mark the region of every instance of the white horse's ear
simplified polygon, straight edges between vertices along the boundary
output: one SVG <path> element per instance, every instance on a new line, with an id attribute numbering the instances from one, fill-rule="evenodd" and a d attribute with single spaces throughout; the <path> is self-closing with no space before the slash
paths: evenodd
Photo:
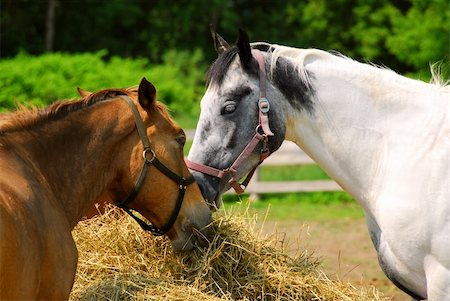
<path id="1" fill-rule="evenodd" d="M 239 35 L 237 43 L 237 48 L 238 46 L 240 60 L 244 68 L 245 68 L 249 67 L 252 60 L 252 57 L 251 48 L 248 35 L 244 30 L 240 29 L 239 30 Z"/>
<path id="2" fill-rule="evenodd" d="M 143 108 L 147 110 L 151 108 L 154 104 L 156 97 L 156 90 L 155 86 L 144 77 L 141 81 L 139 85 L 138 92 L 138 99 L 140 104 Z"/>
<path id="3" fill-rule="evenodd" d="M 229 48 L 230 46 L 220 35 L 216 33 L 214 27 L 211 23 L 210 28 L 211 34 L 213 38 L 214 44 L 214 46 L 216 50 L 219 55 Z"/>
<path id="4" fill-rule="evenodd" d="M 91 95 L 93 93 L 86 90 L 82 89 L 79 87 L 77 87 L 77 91 L 80 96 L 80 97 L 85 98 Z"/>

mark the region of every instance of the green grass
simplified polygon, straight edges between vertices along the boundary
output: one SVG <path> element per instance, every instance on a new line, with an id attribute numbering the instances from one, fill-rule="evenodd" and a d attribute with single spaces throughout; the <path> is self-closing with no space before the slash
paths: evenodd
<path id="1" fill-rule="evenodd" d="M 344 192 L 316 192 L 312 193 L 267 194 L 262 196 L 260 200 L 248 202 L 248 196 L 225 195 L 223 198 L 225 208 L 232 207 L 240 208 L 240 210 L 244 210 L 248 204 L 250 212 L 255 212 L 260 216 L 265 214 L 267 210 L 269 212 L 267 218 L 270 220 L 290 220 L 321 221 L 342 218 L 359 218 L 363 217 L 362 209 L 351 196 Z"/>
<path id="2" fill-rule="evenodd" d="M 270 201 L 262 201 L 250 202 L 249 205 L 247 199 L 240 202 L 225 202 L 223 206 L 227 209 L 238 210 L 246 210 L 246 206 L 249 206 L 249 210 L 251 213 L 255 213 L 260 217 L 267 216 L 267 220 L 279 220 L 283 221 L 290 220 L 313 221 L 325 221 L 339 219 L 361 219 L 364 215 L 362 209 L 356 202 L 344 203 L 318 203 L 304 202 L 296 200 L 284 199 L 274 199 Z"/>
<path id="3" fill-rule="evenodd" d="M 306 165 L 284 166 L 262 166 L 260 173 L 260 181 L 291 181 L 314 180 L 318 180 L 329 179 L 329 177 L 318 165 L 312 164 Z"/>

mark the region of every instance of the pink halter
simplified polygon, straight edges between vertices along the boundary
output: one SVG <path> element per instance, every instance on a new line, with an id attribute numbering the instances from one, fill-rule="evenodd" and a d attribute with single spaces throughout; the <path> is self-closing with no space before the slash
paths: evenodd
<path id="1" fill-rule="evenodd" d="M 238 195 L 245 192 L 245 189 L 259 164 L 261 164 L 270 154 L 268 146 L 268 137 L 274 135 L 269 126 L 268 113 L 270 109 L 270 104 L 266 97 L 266 93 L 267 83 L 264 58 L 262 54 L 259 50 L 253 49 L 252 54 L 257 61 L 259 66 L 259 79 L 260 97 L 258 102 L 259 112 L 259 124 L 255 130 L 255 134 L 251 140 L 229 168 L 220 170 L 212 167 L 190 161 L 186 159 L 186 163 L 189 168 L 218 178 L 222 180 L 228 175 L 232 175 L 228 182 Z M 249 173 L 241 185 L 238 180 L 236 177 L 238 167 L 249 157 L 260 141 L 262 142 L 262 145 L 259 163 Z"/>

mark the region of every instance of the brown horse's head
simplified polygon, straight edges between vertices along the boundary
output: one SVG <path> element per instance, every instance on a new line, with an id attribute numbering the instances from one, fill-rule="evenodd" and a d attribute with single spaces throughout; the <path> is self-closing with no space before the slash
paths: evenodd
<path id="1" fill-rule="evenodd" d="M 132 126 L 132 132 L 120 143 L 126 143 L 120 147 L 125 150 L 116 158 L 119 168 L 118 176 L 109 189 L 111 196 L 120 204 L 127 199 L 124 209 L 130 213 L 129 209 L 137 211 L 159 229 L 165 229 L 174 249 L 178 251 L 191 249 L 197 240 L 203 236 L 209 237 L 212 231 L 207 227 L 211 221 L 211 213 L 203 198 L 198 186 L 193 180 L 189 181 L 191 175 L 184 161 L 183 148 L 186 138 L 185 133 L 170 117 L 164 105 L 156 101 L 156 88 L 144 78 L 141 82 L 137 91 L 129 89 L 128 97 L 137 109 L 138 116 L 133 116 L 131 107 L 127 105 L 120 107 L 130 112 L 118 115 L 125 116 L 126 122 L 119 118 L 118 123 L 128 127 Z M 129 199 L 129 195 L 136 187 L 136 183 L 141 176 L 141 172 L 144 178 L 136 195 Z M 137 128 L 136 118 L 143 120 L 143 133 L 139 134 Z M 144 152 L 144 140 L 141 136 L 148 137 L 151 150 Z M 142 170 L 145 160 L 148 164 L 148 170 Z M 181 183 L 184 179 L 188 179 L 185 184 Z M 181 207 L 176 205 L 182 200 Z M 173 226 L 170 221 L 175 219 Z"/>

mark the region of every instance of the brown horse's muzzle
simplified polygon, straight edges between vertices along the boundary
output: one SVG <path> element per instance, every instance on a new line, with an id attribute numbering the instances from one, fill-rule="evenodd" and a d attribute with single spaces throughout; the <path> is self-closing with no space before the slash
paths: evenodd
<path id="1" fill-rule="evenodd" d="M 172 230 L 168 234 L 172 244 L 173 249 L 177 252 L 188 251 L 195 247 L 193 246 L 206 247 L 213 238 L 215 233 L 212 222 L 211 212 L 206 204 L 203 202 L 197 205 L 193 208 L 187 208 L 181 212 Z"/>

